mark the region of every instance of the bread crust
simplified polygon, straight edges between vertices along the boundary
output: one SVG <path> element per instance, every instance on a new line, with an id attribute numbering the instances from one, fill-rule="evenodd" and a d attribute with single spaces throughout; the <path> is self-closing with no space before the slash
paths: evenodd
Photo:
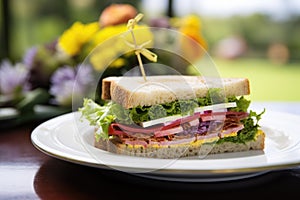
<path id="1" fill-rule="evenodd" d="M 221 88 L 221 92 L 223 92 L 225 97 L 246 95 L 250 94 L 249 80 L 246 78 L 210 78 L 198 76 L 182 76 L 173 75 L 169 76 L 147 76 L 147 82 L 144 81 L 142 77 L 110 77 L 103 79 L 102 90 L 102 99 L 107 100 L 112 100 L 127 109 L 138 106 L 151 106 L 151 105 L 167 103 L 177 100 L 184 100 L 203 97 L 207 96 L 209 88 Z"/>
<path id="2" fill-rule="evenodd" d="M 261 130 L 259 130 L 256 135 L 255 140 L 247 141 L 246 143 L 242 143 L 224 142 L 220 144 L 214 143 L 202 143 L 198 142 L 190 143 L 179 145 L 164 145 L 166 146 L 149 145 L 146 147 L 140 146 L 142 145 L 131 146 L 121 143 L 116 140 L 109 141 L 105 140 L 94 141 L 94 146 L 100 149 L 108 151 L 116 154 L 134 156 L 154 158 L 167 159 L 177 158 L 181 157 L 200 156 L 211 154 L 217 154 L 231 152 L 238 152 L 254 150 L 263 150 L 265 146 L 265 133 Z"/>
<path id="3" fill-rule="evenodd" d="M 111 82 L 114 82 L 118 80 L 118 77 L 107 77 L 106 79 L 105 77 L 102 81 L 102 91 L 101 96 L 102 94 L 101 98 L 105 100 L 107 100 L 111 99 L 111 95 L 109 94 L 111 94 L 110 89 L 111 91 Z"/>

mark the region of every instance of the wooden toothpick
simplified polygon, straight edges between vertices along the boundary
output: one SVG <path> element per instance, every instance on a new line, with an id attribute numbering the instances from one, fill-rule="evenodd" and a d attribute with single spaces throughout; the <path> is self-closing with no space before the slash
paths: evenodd
<path id="1" fill-rule="evenodd" d="M 148 41 L 140 45 L 137 44 L 135 36 L 133 30 L 136 24 L 142 19 L 143 15 L 143 14 L 139 13 L 134 19 L 131 19 L 128 21 L 127 28 L 130 32 L 132 37 L 133 43 L 133 44 L 125 40 L 126 44 L 135 50 L 135 54 L 136 54 L 141 72 L 145 82 L 147 81 L 145 72 L 141 57 L 141 54 L 151 61 L 156 62 L 157 62 L 157 55 L 154 53 L 143 47 L 146 45 L 150 43 L 152 41 Z"/>

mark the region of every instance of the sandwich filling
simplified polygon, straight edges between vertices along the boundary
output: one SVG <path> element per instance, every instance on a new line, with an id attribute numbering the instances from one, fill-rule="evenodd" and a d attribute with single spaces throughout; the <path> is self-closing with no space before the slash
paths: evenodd
<path id="1" fill-rule="evenodd" d="M 98 142 L 100 139 L 109 140 L 132 146 L 139 146 L 144 147 L 156 145 L 161 146 L 177 145 L 199 141 L 204 141 L 208 143 L 214 142 L 219 143 L 227 142 L 244 143 L 248 141 L 255 140 L 259 127 L 258 123 L 264 111 L 259 114 L 252 111 L 248 112 L 250 101 L 243 97 L 230 97 L 225 99 L 225 103 L 213 103 L 209 94 L 205 97 L 188 100 L 179 100 L 169 103 L 150 106 L 140 106 L 128 109 L 123 108 L 122 106 L 112 101 L 109 101 L 101 105 L 90 99 L 84 99 L 83 107 L 79 109 L 82 114 L 92 125 L 96 127 L 95 138 Z"/>

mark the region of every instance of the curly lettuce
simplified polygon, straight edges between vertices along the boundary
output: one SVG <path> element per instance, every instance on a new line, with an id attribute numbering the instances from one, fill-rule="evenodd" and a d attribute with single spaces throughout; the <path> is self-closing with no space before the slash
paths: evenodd
<path id="1" fill-rule="evenodd" d="M 114 120 L 115 122 L 116 117 L 115 113 L 112 112 L 112 108 L 114 104 L 110 102 L 103 106 L 101 106 L 92 100 L 90 99 L 84 99 L 83 106 L 84 107 L 79 108 L 79 110 L 85 118 L 89 121 L 90 125 L 95 126 L 100 129 L 97 132 L 101 134 L 98 134 L 99 137 L 104 139 L 108 138 L 108 129 L 110 125 Z"/>
<path id="2" fill-rule="evenodd" d="M 238 98 L 234 96 L 235 97 L 230 97 L 226 100 L 229 102 L 236 102 L 236 104 L 237 106 L 233 108 L 230 108 L 231 111 L 242 112 L 247 112 L 248 109 L 251 102 L 252 101 L 248 100 L 243 96 L 242 96 L 239 98 Z"/>
<path id="3" fill-rule="evenodd" d="M 261 113 L 257 114 L 256 112 L 250 110 L 249 116 L 246 119 L 242 120 L 243 125 L 244 123 L 244 128 L 238 132 L 239 133 L 235 136 L 222 138 L 217 141 L 218 144 L 225 142 L 242 143 L 244 143 L 248 141 L 254 140 L 259 127 L 260 127 L 258 123 L 261 118 L 261 117 L 265 112 L 265 108 Z"/>

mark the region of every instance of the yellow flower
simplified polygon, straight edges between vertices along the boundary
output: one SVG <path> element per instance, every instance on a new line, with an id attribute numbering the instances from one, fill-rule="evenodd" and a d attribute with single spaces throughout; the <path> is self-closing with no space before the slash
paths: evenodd
<path id="1" fill-rule="evenodd" d="M 186 35 L 186 36 L 190 37 L 198 43 L 205 49 L 208 47 L 206 42 L 202 34 L 201 33 L 201 23 L 200 18 L 194 15 L 189 15 L 185 17 L 182 20 L 181 26 L 179 27 L 179 31 Z"/>
<path id="2" fill-rule="evenodd" d="M 199 17 L 195 15 L 188 15 L 184 17 L 183 17 L 181 21 L 182 21 L 181 24 L 181 26 L 185 26 L 192 27 L 195 29 L 201 30 L 201 22 Z"/>
<path id="3" fill-rule="evenodd" d="M 178 28 L 178 29 L 184 36 L 179 38 L 179 40 L 184 56 L 191 61 L 194 61 L 200 58 L 201 58 L 204 53 L 204 51 L 208 49 L 208 46 L 206 41 L 202 34 L 201 26 L 201 22 L 199 17 L 195 15 L 187 15 L 187 16 L 180 19 L 177 19 L 173 20 L 173 25 Z M 192 38 L 190 39 L 187 38 Z"/>
<path id="4" fill-rule="evenodd" d="M 118 61 L 119 57 L 133 50 L 126 42 L 133 43 L 130 33 L 127 30 L 127 24 L 122 24 L 118 25 L 105 27 L 96 33 L 91 40 L 87 47 L 89 52 L 91 52 L 90 61 L 93 65 L 96 70 L 104 70 L 107 66 L 111 65 L 111 67 L 121 67 L 121 60 Z M 136 44 L 140 45 L 148 41 L 153 41 L 153 35 L 150 30 L 148 26 L 142 25 L 137 25 L 135 29 L 134 28 L 134 32 L 136 39 Z M 145 46 L 148 48 L 154 44 L 151 42 Z"/>
<path id="5" fill-rule="evenodd" d="M 110 26 L 103 28 L 95 34 L 91 41 L 89 45 L 89 47 L 91 50 L 95 48 L 97 45 L 101 44 L 112 37 L 122 33 L 123 31 L 124 33 L 127 29 L 126 30 L 126 25 L 122 24 L 120 25 Z M 115 48 L 113 45 L 112 48 Z"/>
<path id="6" fill-rule="evenodd" d="M 126 60 L 123 58 L 118 58 L 118 59 L 114 61 L 111 65 L 112 67 L 119 68 L 125 65 L 126 64 Z"/>
<path id="7" fill-rule="evenodd" d="M 58 41 L 58 47 L 64 52 L 70 56 L 73 56 L 79 54 L 83 45 L 87 43 L 90 39 L 99 29 L 99 27 L 98 22 L 95 22 L 87 24 L 83 24 L 80 22 L 75 22 L 71 27 L 62 34 Z"/>

